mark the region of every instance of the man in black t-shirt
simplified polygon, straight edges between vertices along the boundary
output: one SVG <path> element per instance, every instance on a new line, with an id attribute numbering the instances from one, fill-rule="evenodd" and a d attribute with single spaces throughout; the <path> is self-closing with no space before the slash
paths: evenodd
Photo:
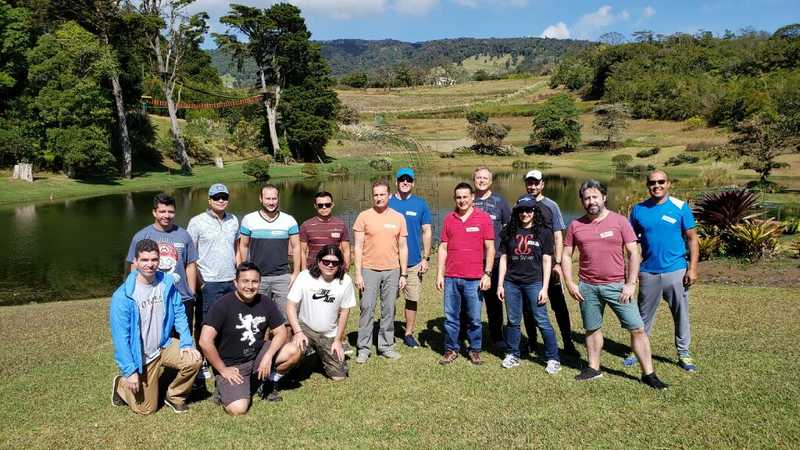
<path id="1" fill-rule="evenodd" d="M 301 353 L 297 346 L 287 341 L 288 335 L 283 316 L 273 301 L 257 292 L 262 278 L 259 268 L 252 263 L 242 263 L 236 268 L 235 292 L 225 295 L 213 305 L 205 319 L 199 342 L 205 356 L 214 369 L 218 395 L 227 413 L 234 415 L 244 415 L 248 410 L 251 396 L 259 384 L 266 382 L 262 393 L 268 401 L 280 401 L 281 397 L 275 388 L 275 383 L 300 361 Z"/>

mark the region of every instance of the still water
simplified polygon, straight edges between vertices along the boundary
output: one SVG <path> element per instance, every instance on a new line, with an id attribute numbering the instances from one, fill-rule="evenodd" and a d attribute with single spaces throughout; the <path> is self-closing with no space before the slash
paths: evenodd
<path id="1" fill-rule="evenodd" d="M 152 222 L 152 199 L 155 192 L 133 193 L 21 206 L 0 208 L 0 256 L 0 305 L 109 296 L 122 279 L 124 259 L 132 236 L 136 231 Z M 284 180 L 275 182 L 280 188 L 281 209 L 292 215 L 300 223 L 314 215 L 313 196 L 319 189 L 334 193 L 335 213 L 351 225 L 358 213 L 371 205 L 371 179 L 356 175 L 343 178 Z M 471 181 L 471 171 L 449 173 L 419 173 L 415 193 L 427 200 L 434 218 L 434 236 L 438 236 L 438 226 L 444 214 L 453 207 L 452 189 L 460 181 Z M 558 202 L 567 221 L 584 214 L 576 195 L 581 179 L 551 175 L 546 177 L 546 195 Z M 167 191 L 177 199 L 176 223 L 184 228 L 191 217 L 205 210 L 207 206 L 207 185 Z M 235 183 L 228 186 L 231 192 L 229 211 L 240 217 L 259 208 L 259 185 L 254 183 Z M 512 203 L 525 190 L 522 178 L 525 170 L 496 174 L 493 189 Z M 646 195 L 641 181 L 600 179 L 610 184 L 609 202 L 614 207 L 615 197 Z"/>

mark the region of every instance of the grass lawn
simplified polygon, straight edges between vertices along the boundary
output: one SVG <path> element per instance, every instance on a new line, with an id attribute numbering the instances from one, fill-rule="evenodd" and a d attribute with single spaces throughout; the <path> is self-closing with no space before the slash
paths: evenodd
<path id="1" fill-rule="evenodd" d="M 409 351 L 397 343 L 403 357 L 394 363 L 375 356 L 364 366 L 351 362 L 351 378 L 335 385 L 316 372 L 299 387 L 284 392 L 284 401 L 278 405 L 256 401 L 248 416 L 231 419 L 209 401 L 194 403 L 188 415 L 178 416 L 164 408 L 151 417 L 136 417 L 125 408 L 112 407 L 109 400 L 111 377 L 116 373 L 107 323 L 108 299 L 102 299 L 0 308 L 0 397 L 4 398 L 0 414 L 0 445 L 4 448 L 262 448 L 266 447 L 363 448 L 478 448 L 482 447 L 555 448 L 795 448 L 800 447 L 800 385 L 797 381 L 799 289 L 701 285 L 692 290 L 694 349 L 700 372 L 688 375 L 675 365 L 671 321 L 664 306 L 660 311 L 653 342 L 657 373 L 672 386 L 666 392 L 655 392 L 637 382 L 638 368 L 623 369 L 621 361 L 628 339 L 609 312 L 603 379 L 581 384 L 573 380 L 581 363 L 567 360 L 561 373 L 551 377 L 544 372 L 542 362 L 527 360 L 517 369 L 501 369 L 499 355 L 485 354 L 485 365 L 473 368 L 463 357 L 447 368 L 436 364 L 442 348 L 441 295 L 433 289 L 429 275 L 420 309 L 421 336 L 426 347 Z M 574 301 L 570 301 L 575 331 L 581 327 Z M 357 313 L 354 309 L 348 328 L 353 343 Z M 581 339 L 577 348 L 586 355 Z"/>

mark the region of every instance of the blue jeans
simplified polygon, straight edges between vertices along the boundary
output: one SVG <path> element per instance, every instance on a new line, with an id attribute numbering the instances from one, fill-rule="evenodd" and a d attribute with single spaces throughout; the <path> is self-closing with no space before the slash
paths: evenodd
<path id="1" fill-rule="evenodd" d="M 203 317 L 206 317 L 208 312 L 213 304 L 221 297 L 235 290 L 233 281 L 226 281 L 222 282 L 204 282 L 201 287 L 202 299 L 202 307 Z"/>
<path id="2" fill-rule="evenodd" d="M 480 279 L 468 279 L 449 277 L 445 277 L 444 290 L 444 307 L 445 319 L 444 323 L 445 335 L 445 346 L 446 350 L 460 351 L 459 335 L 462 304 L 466 313 L 467 327 L 467 336 L 469 344 L 469 351 L 481 352 L 482 344 L 481 308 L 479 291 Z"/>
<path id="3" fill-rule="evenodd" d="M 520 354 L 519 346 L 520 340 L 520 324 L 522 317 L 523 301 L 526 302 L 542 335 L 545 349 L 545 359 L 550 360 L 559 360 L 559 356 L 555 334 L 548 317 L 547 304 L 538 304 L 538 296 L 542 287 L 542 283 L 519 284 L 509 281 L 504 281 L 505 301 L 508 322 L 506 328 L 505 342 L 508 352 L 519 358 Z"/>

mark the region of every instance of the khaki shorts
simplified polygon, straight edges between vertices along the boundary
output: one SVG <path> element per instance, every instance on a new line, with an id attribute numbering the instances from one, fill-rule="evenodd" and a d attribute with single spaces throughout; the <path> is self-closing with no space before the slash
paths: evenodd
<path id="1" fill-rule="evenodd" d="M 302 332 L 308 339 L 308 345 L 314 348 L 315 352 L 319 356 L 326 375 L 331 378 L 343 378 L 348 376 L 348 369 L 346 359 L 341 361 L 331 352 L 331 345 L 333 344 L 335 337 L 327 337 L 311 329 L 302 322 L 300 324 Z"/>
<path id="2" fill-rule="evenodd" d="M 421 299 L 422 280 L 423 274 L 420 272 L 421 262 L 416 265 L 408 268 L 408 272 L 407 283 L 405 287 L 402 291 L 403 296 L 407 302 L 417 302 Z"/>

